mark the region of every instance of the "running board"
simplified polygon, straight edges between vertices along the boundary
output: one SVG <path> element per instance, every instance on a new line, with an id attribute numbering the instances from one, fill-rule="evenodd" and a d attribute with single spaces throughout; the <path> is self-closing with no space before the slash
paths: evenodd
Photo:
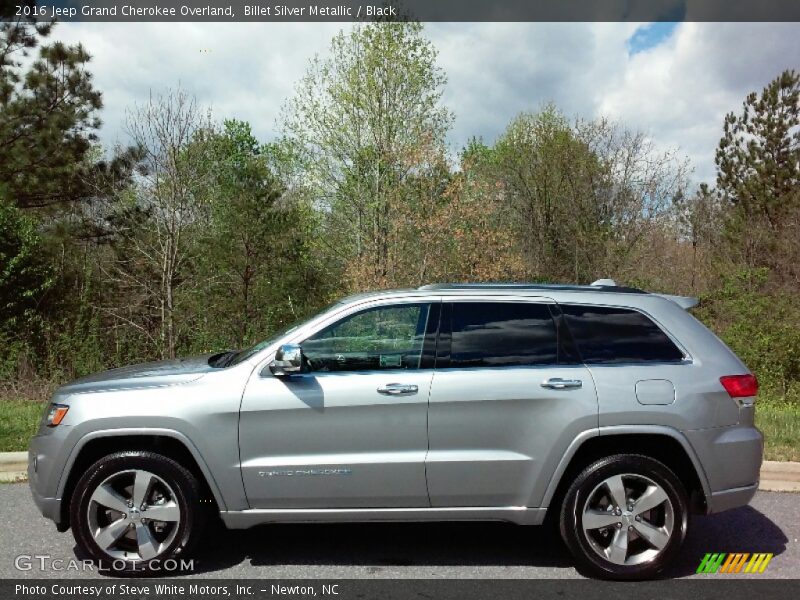
<path id="1" fill-rule="evenodd" d="M 523 525 L 538 525 L 543 522 L 546 510 L 542 508 L 512 507 L 428 507 L 424 508 L 349 508 L 327 509 L 254 509 L 239 511 L 221 511 L 221 518 L 229 529 L 244 529 L 265 523 L 354 522 L 381 522 L 404 521 L 416 522 L 435 521 L 505 521 Z"/>

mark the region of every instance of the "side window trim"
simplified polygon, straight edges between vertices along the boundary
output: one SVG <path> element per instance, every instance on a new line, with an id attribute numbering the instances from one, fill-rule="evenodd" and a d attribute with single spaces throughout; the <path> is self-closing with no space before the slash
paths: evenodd
<path id="1" fill-rule="evenodd" d="M 450 357 L 452 346 L 452 301 L 441 302 L 439 331 L 437 336 L 436 353 L 434 365 L 434 369 L 444 369 L 450 367 Z"/>
<path id="2" fill-rule="evenodd" d="M 556 328 L 558 360 L 556 364 L 565 366 L 584 365 L 584 362 L 580 354 L 578 346 L 573 337 L 567 324 L 565 316 L 557 302 L 554 301 L 548 304 Z M 562 361 L 562 355 L 564 360 Z"/>
<path id="3" fill-rule="evenodd" d="M 442 304 L 441 300 L 429 301 L 429 308 L 428 319 L 423 344 L 422 355 L 419 370 L 429 370 L 435 367 L 439 337 L 439 333 L 441 326 Z"/>

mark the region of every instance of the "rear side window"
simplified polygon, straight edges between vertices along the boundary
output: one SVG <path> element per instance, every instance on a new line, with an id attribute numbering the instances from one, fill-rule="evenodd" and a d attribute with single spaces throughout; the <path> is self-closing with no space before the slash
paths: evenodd
<path id="1" fill-rule="evenodd" d="M 524 366 L 558 363 L 558 343 L 556 327 L 548 305 L 531 303 L 483 303 L 457 302 L 452 304 L 450 363 L 450 368 Z"/>
<path id="2" fill-rule="evenodd" d="M 566 319 L 568 327 L 584 362 L 588 364 L 607 364 L 641 362 L 668 362 L 679 361 L 684 358 L 683 354 L 662 330 L 647 316 L 637 311 L 628 309 L 594 306 L 559 305 Z"/>

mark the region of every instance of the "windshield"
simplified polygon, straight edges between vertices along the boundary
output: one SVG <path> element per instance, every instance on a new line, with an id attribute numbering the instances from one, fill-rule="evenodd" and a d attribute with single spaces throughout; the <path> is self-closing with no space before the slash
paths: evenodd
<path id="1" fill-rule="evenodd" d="M 274 343 L 279 339 L 287 335 L 298 328 L 305 323 L 318 317 L 324 314 L 339 304 L 339 301 L 329 305 L 312 317 L 298 320 L 276 333 L 268 339 L 260 342 L 246 349 L 234 353 L 222 366 L 227 367 L 235 365 L 247 360 L 267 347 Z"/>

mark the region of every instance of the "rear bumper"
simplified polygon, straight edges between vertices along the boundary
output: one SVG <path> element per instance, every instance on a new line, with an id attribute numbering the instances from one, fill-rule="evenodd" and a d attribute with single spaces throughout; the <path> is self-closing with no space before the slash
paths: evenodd
<path id="1" fill-rule="evenodd" d="M 717 513 L 746 505 L 752 500 L 758 488 L 758 482 L 752 485 L 713 492 L 707 503 L 707 514 Z"/>
<path id="2" fill-rule="evenodd" d="M 737 426 L 685 431 L 686 436 L 694 450 L 705 473 L 709 489 L 706 499 L 706 513 L 715 513 L 745 505 L 752 499 L 758 488 L 763 452 L 763 436 L 757 428 L 747 425 L 735 425 Z"/>

